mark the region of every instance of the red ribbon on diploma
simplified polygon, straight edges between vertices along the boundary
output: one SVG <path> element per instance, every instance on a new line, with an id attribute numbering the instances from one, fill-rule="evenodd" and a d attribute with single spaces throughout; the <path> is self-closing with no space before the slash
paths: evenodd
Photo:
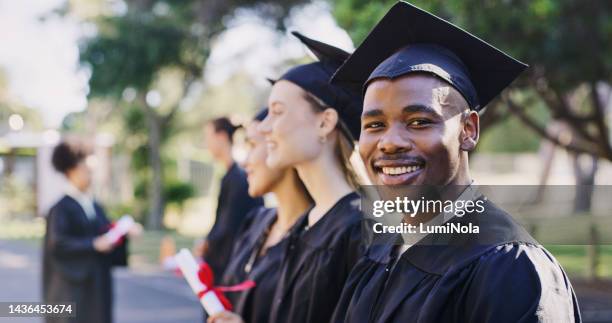
<path id="1" fill-rule="evenodd" d="M 212 270 L 208 264 L 204 262 L 200 264 L 200 267 L 198 273 L 198 278 L 206 288 L 197 294 L 198 298 L 202 298 L 207 292 L 212 291 L 217 297 L 223 305 L 228 311 L 232 309 L 232 305 L 228 299 L 224 296 L 223 292 L 230 292 L 243 291 L 255 287 L 256 283 L 252 280 L 248 280 L 236 285 L 230 286 L 214 286 L 214 275 Z"/>
<path id="2" fill-rule="evenodd" d="M 112 245 L 115 247 L 119 246 L 124 243 L 125 239 L 125 236 L 123 236 Z M 114 221 L 107 226 L 107 230 L 104 232 L 107 232 L 116 227 L 117 223 Z"/>

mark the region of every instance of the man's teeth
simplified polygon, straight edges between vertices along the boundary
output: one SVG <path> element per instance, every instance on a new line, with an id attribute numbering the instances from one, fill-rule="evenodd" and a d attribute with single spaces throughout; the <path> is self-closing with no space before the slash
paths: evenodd
<path id="1" fill-rule="evenodd" d="M 382 167 L 382 172 L 387 175 L 399 175 L 413 172 L 422 168 L 421 166 L 409 166 L 405 167 Z"/>

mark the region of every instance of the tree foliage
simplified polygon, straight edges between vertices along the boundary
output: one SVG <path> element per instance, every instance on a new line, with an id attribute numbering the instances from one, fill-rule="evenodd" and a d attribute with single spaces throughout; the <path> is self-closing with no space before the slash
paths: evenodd
<path id="1" fill-rule="evenodd" d="M 80 49 L 81 63 L 90 70 L 89 97 L 111 99 L 117 108 L 136 107 L 142 110 L 140 114 L 134 111 L 125 114 L 124 123 L 133 130 L 141 130 L 144 123 L 147 133 L 145 146 L 136 147 L 137 163 L 143 162 L 141 152 L 146 151 L 147 174 L 143 174 L 149 184 L 145 191 L 149 202 L 149 228 L 161 228 L 164 209 L 164 165 L 163 158 L 164 142 L 181 127 L 172 125 L 181 105 L 181 99 L 170 102 L 157 91 L 159 81 L 169 70 L 180 76 L 181 97 L 185 96 L 196 82 L 202 79 L 204 67 L 215 37 L 225 29 L 226 20 L 238 10 L 247 10 L 264 17 L 280 26 L 289 9 L 304 0 L 271 1 L 219 0 L 202 1 L 192 0 L 125 0 L 126 10 L 114 15 L 99 15 L 88 18 L 97 26 L 95 35 L 84 40 Z"/>

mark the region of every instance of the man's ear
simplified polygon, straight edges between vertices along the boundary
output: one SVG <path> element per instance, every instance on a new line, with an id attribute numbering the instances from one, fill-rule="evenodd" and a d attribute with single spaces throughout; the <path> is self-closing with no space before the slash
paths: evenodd
<path id="1" fill-rule="evenodd" d="M 338 113 L 335 109 L 331 108 L 327 108 L 321 113 L 320 122 L 320 136 L 325 137 L 335 129 L 339 121 L 339 117 Z"/>
<path id="2" fill-rule="evenodd" d="M 479 137 L 480 128 L 479 127 L 479 114 L 475 111 L 469 110 L 464 112 L 463 121 L 463 127 L 460 140 L 461 140 L 460 147 L 461 150 L 469 152 L 473 151 L 476 147 Z"/>

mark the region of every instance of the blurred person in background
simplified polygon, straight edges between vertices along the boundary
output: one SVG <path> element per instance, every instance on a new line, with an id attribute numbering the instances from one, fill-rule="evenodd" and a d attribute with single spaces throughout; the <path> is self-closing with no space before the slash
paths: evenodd
<path id="1" fill-rule="evenodd" d="M 252 198 L 248 193 L 248 185 L 246 173 L 232 157 L 233 135 L 240 126 L 233 125 L 227 117 L 221 117 L 205 123 L 204 132 L 206 145 L 213 158 L 227 170 L 221 181 L 216 213 L 215 222 L 210 232 L 197 252 L 210 266 L 214 274 L 215 282 L 219 282 L 222 277 L 230 256 L 236 235 L 247 213 L 254 208 L 263 205 L 263 198 Z"/>
<path id="2" fill-rule="evenodd" d="M 279 168 L 271 168 L 266 165 L 267 152 L 265 139 L 263 135 L 257 128 L 260 123 L 266 116 L 268 112 L 266 107 L 256 115 L 254 119 L 246 128 L 246 139 L 249 149 L 245 165 L 249 187 L 249 194 L 253 197 L 260 197 L 268 193 L 273 193 L 278 203 L 276 208 L 257 207 L 248 214 L 240 234 L 236 238 L 232 255 L 225 272 L 223 281 L 223 285 L 235 285 L 250 280 L 256 283 L 255 287 L 239 292 L 227 293 L 228 298 L 234 306 L 234 312 L 238 314 L 248 322 L 268 322 L 274 293 L 279 277 L 279 270 L 288 241 L 288 233 L 300 216 L 304 215 L 312 204 L 312 200 L 295 169 L 291 167 Z"/>
<path id="3" fill-rule="evenodd" d="M 112 226 L 102 207 L 95 201 L 89 191 L 92 178 L 92 171 L 87 163 L 89 154 L 84 145 L 74 142 L 62 142 L 53 150 L 52 163 L 55 169 L 66 177 L 67 183 L 64 196 L 50 209 L 47 220 L 43 251 L 43 298 L 45 303 L 70 302 L 76 306 L 71 310 L 76 311 L 76 317 L 53 318 L 48 317 L 46 322 L 62 322 L 105 323 L 112 322 L 112 311 L 113 295 L 111 266 L 127 266 L 127 239 L 115 244 L 104 235 Z M 139 235 L 142 229 L 141 225 L 135 225 L 129 233 L 130 237 Z"/>

